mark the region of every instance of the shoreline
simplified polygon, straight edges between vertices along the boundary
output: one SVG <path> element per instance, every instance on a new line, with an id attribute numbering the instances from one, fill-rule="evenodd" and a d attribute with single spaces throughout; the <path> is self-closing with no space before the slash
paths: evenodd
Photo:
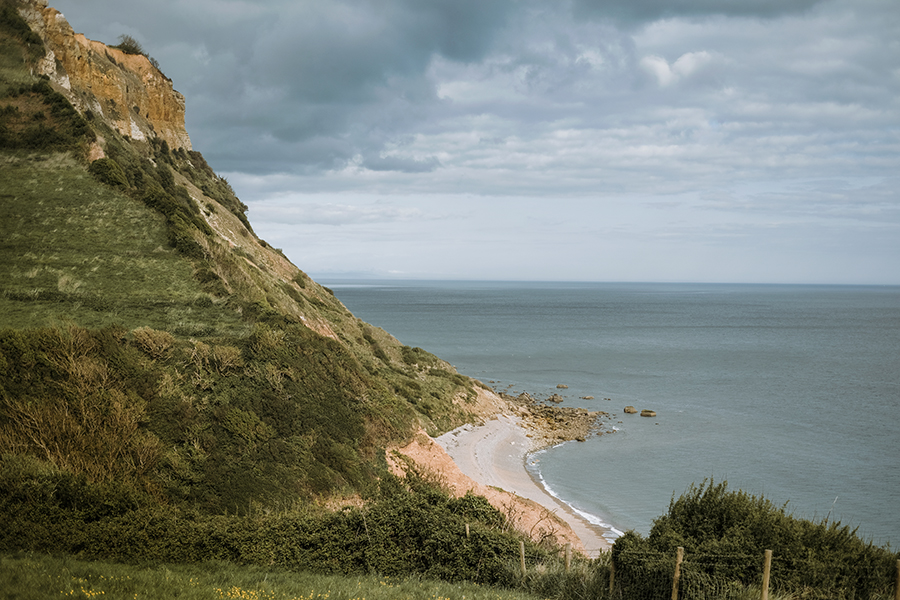
<path id="1" fill-rule="evenodd" d="M 550 448 L 529 436 L 522 417 L 503 411 L 481 425 L 464 425 L 433 439 L 441 446 L 461 471 L 472 480 L 489 487 L 498 488 L 536 503 L 566 523 L 581 543 L 583 553 L 592 558 L 612 547 L 611 541 L 618 533 L 611 527 L 605 527 L 592 523 L 549 491 L 542 482 L 533 476 L 526 467 L 526 463 L 534 453 Z"/>
<path id="2" fill-rule="evenodd" d="M 476 387 L 477 398 L 474 404 L 467 406 L 479 424 L 466 424 L 432 439 L 421 429 L 409 443 L 388 453 L 388 462 L 395 474 L 402 476 L 412 463 L 415 469 L 432 473 L 457 497 L 470 491 L 485 498 L 506 516 L 511 526 L 538 542 L 550 540 L 561 546 L 570 543 L 575 551 L 592 558 L 610 549 L 615 538 L 622 533 L 610 526 L 591 521 L 586 513 L 581 513 L 555 496 L 549 488 L 529 471 L 526 464 L 536 452 L 549 449 L 567 441 L 583 440 L 591 435 L 603 433 L 600 419 L 608 414 L 578 408 L 546 406 L 525 393 L 515 398 L 486 387 Z"/>

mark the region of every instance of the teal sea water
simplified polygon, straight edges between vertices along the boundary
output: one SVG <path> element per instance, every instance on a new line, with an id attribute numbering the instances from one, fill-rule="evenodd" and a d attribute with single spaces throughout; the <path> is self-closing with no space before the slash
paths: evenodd
<path id="1" fill-rule="evenodd" d="M 422 347 L 452 363 L 463 373 L 514 393 L 524 391 L 543 396 L 561 392 L 566 404 L 610 412 L 614 432 L 582 443 L 571 442 L 533 456 L 529 468 L 554 494 L 578 510 L 620 531 L 631 529 L 647 534 L 655 517 L 665 512 L 672 496 L 709 477 L 768 499 L 804 518 L 841 520 L 878 544 L 900 544 L 900 287 L 676 284 L 576 284 L 552 283 L 343 281 L 323 280 L 355 315 L 390 332 L 404 344 Z M 626 404 L 657 411 L 656 419 L 622 414 Z"/>

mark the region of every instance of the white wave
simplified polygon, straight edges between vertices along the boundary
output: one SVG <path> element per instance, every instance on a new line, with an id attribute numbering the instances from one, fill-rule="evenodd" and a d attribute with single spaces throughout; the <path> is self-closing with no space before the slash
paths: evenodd
<path id="1" fill-rule="evenodd" d="M 625 533 L 617 529 L 597 516 L 580 509 L 564 499 L 549 485 L 538 468 L 531 469 L 532 475 L 536 477 L 539 483 L 547 493 L 558 500 L 584 519 L 591 524 L 601 528 L 605 531 L 601 536 L 609 541 L 613 542 Z M 529 456 L 528 464 L 535 467 L 539 461 L 532 458 L 545 452 L 550 448 L 540 450 Z"/>

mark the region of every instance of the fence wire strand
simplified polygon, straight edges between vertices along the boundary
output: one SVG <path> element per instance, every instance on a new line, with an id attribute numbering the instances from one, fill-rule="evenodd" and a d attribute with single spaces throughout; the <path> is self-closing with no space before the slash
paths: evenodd
<path id="1" fill-rule="evenodd" d="M 769 600 L 895 600 L 896 565 L 884 564 L 835 564 L 818 561 L 780 558 L 776 557 L 772 562 L 768 596 Z M 678 600 L 758 600 L 762 595 L 764 557 L 741 555 L 698 555 L 685 555 L 681 564 L 677 593 Z M 614 600 L 671 600 L 676 561 L 675 554 L 623 552 L 618 555 L 613 571 L 614 585 L 611 591 L 607 590 L 593 597 Z"/>

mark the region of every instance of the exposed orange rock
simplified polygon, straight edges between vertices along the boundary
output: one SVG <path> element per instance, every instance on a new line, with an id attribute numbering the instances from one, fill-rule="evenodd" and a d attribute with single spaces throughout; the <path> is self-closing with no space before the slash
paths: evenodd
<path id="1" fill-rule="evenodd" d="M 191 150 L 191 142 L 185 127 L 185 101 L 183 95 L 173 89 L 172 82 L 143 55 L 128 54 L 99 42 L 87 39 L 83 34 L 76 34 L 60 12 L 46 5 L 46 0 L 25 0 L 20 4 L 19 12 L 32 28 L 44 41 L 47 53 L 38 66 L 39 74 L 46 75 L 65 91 L 71 103 L 81 112 L 92 111 L 117 129 L 119 133 L 138 140 L 157 138 L 165 140 L 172 149 L 181 148 Z"/>

